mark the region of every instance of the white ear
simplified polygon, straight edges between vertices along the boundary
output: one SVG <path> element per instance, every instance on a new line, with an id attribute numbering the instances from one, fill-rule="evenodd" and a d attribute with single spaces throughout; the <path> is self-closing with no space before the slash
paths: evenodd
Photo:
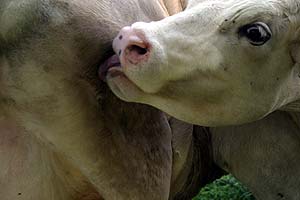
<path id="1" fill-rule="evenodd" d="M 292 44 L 291 53 L 292 58 L 296 65 L 297 63 L 299 66 L 300 62 L 300 42 L 295 42 L 297 43 Z"/>
<path id="2" fill-rule="evenodd" d="M 291 56 L 293 60 L 294 64 L 293 65 L 294 72 L 299 74 L 294 77 L 300 77 L 299 71 L 300 67 L 300 40 L 299 42 L 295 42 L 291 47 Z M 295 101 L 283 106 L 279 110 L 291 112 L 300 112 L 300 101 L 299 99 Z M 296 81 L 295 88 L 297 87 L 296 85 L 300 86 L 298 85 Z"/>
<path id="3" fill-rule="evenodd" d="M 184 9 L 185 11 L 186 6 L 187 8 L 188 0 L 180 0 L 181 6 L 183 11 Z"/>
<path id="4" fill-rule="evenodd" d="M 184 10 L 185 7 L 182 7 L 186 5 L 185 1 L 187 0 L 164 0 L 165 7 L 166 7 L 170 15 L 173 15 L 178 13 Z"/>
<path id="5" fill-rule="evenodd" d="M 300 17 L 296 20 L 299 21 L 298 23 L 297 21 L 298 26 L 297 24 L 298 27 L 295 32 L 293 40 L 294 41 L 291 46 L 291 55 L 294 62 L 299 65 L 300 63 L 300 21 Z"/>

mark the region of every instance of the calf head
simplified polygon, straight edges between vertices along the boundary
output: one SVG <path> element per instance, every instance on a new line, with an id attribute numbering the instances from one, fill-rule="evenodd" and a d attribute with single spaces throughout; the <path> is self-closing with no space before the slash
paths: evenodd
<path id="1" fill-rule="evenodd" d="M 158 22 L 146 23 L 136 23 L 129 27 L 124 27 L 114 41 L 114 50 L 119 55 L 122 67 L 110 69 L 107 78 L 108 83 L 115 94 L 124 100 L 149 104 L 159 108 L 180 119 L 201 125 L 216 126 L 245 123 L 256 120 L 285 105 L 300 98 L 300 47 L 299 43 L 300 13 L 300 3 L 295 0 L 282 1 L 278 0 L 268 0 L 264 1 L 252 0 L 218 0 L 214 1 L 190 0 L 185 11 Z"/>

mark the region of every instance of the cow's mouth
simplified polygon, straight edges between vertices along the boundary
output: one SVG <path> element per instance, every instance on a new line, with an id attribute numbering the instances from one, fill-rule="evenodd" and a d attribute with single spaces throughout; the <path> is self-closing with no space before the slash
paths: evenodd
<path id="1" fill-rule="evenodd" d="M 135 100 L 140 98 L 141 96 L 145 96 L 145 92 L 143 91 L 125 75 L 121 66 L 121 63 L 118 55 L 113 55 L 103 63 L 100 66 L 98 70 L 98 75 L 100 79 L 108 84 L 110 88 L 114 93 L 116 95 L 123 100 L 128 101 L 135 102 Z"/>
<path id="2" fill-rule="evenodd" d="M 117 55 L 113 55 L 103 63 L 100 66 L 98 70 L 98 74 L 100 79 L 101 80 L 105 82 L 106 82 L 106 78 L 108 71 L 112 70 L 114 71 L 110 74 L 115 75 L 117 75 L 118 72 L 121 73 L 121 70 L 116 70 L 118 68 L 121 69 L 121 64 L 118 56 Z M 116 69 L 114 70 L 112 69 Z"/>

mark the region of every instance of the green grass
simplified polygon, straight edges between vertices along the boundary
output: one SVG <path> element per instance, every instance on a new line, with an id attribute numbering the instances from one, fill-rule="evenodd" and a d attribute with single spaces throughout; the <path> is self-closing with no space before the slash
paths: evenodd
<path id="1" fill-rule="evenodd" d="M 228 175 L 221 178 L 201 189 L 201 190 L 197 197 L 196 197 L 192 200 L 255 200 L 255 199 L 252 194 L 248 191 L 246 187 L 244 186 L 239 182 L 232 176 Z"/>

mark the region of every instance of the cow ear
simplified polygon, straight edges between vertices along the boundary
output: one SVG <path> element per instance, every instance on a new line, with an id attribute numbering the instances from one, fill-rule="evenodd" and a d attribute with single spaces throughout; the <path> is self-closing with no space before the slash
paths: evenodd
<path id="1" fill-rule="evenodd" d="M 295 32 L 293 41 L 291 45 L 291 54 L 292 58 L 295 63 L 296 64 L 300 65 L 300 17 L 298 18 L 299 20 L 299 27 L 297 28 Z"/>
<path id="2" fill-rule="evenodd" d="M 187 6 L 188 2 L 188 0 L 180 0 L 181 6 L 183 11 L 184 10 L 185 10 Z"/>
<path id="3" fill-rule="evenodd" d="M 291 56 L 295 64 L 300 65 L 300 42 L 294 42 L 296 43 L 292 44 L 291 51 Z"/>
<path id="4" fill-rule="evenodd" d="M 185 5 L 185 1 L 187 0 L 164 0 L 165 6 L 167 9 L 170 15 L 173 15 L 178 13 L 182 11 L 183 11 L 184 8 L 182 7 Z"/>

